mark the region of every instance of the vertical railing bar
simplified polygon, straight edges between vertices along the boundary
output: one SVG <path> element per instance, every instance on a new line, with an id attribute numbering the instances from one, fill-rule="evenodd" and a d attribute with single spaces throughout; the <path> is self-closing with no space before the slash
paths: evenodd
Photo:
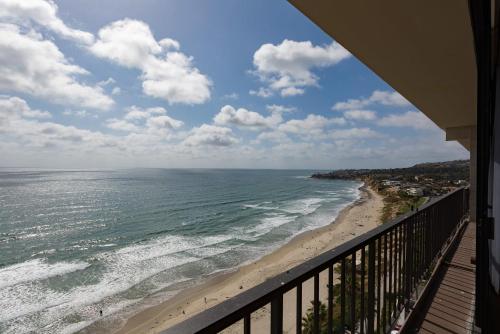
<path id="1" fill-rule="evenodd" d="M 314 274 L 314 287 L 313 312 L 314 317 L 313 320 L 313 333 L 318 334 L 320 330 L 319 307 L 320 307 L 319 292 L 319 273 Z"/>
<path id="2" fill-rule="evenodd" d="M 393 293 L 393 279 L 392 281 L 393 273 L 393 235 L 392 231 L 393 230 L 389 231 L 389 294 L 388 313 L 389 325 L 392 321 L 392 317 L 393 303 L 394 298 Z"/>
<path id="3" fill-rule="evenodd" d="M 346 270 L 345 265 L 346 267 L 346 262 L 345 257 L 344 257 L 341 262 L 341 311 L 340 309 L 341 315 L 341 327 L 340 327 L 343 332 L 345 329 L 345 294 L 346 274 Z"/>
<path id="4" fill-rule="evenodd" d="M 367 334 L 374 334 L 375 306 L 375 255 L 376 257 L 375 250 L 375 241 L 373 241 L 369 244 L 368 253 L 368 288 L 367 311 Z"/>
<path id="5" fill-rule="evenodd" d="M 244 324 L 244 334 L 250 334 L 251 332 L 251 314 L 246 314 L 243 320 Z"/>
<path id="6" fill-rule="evenodd" d="M 394 231 L 394 276 L 393 297 L 393 313 L 396 317 L 397 315 L 397 306 L 398 284 L 399 279 L 398 281 L 399 270 L 398 272 L 399 267 L 398 263 L 399 253 L 399 248 L 398 227 L 396 227 Z"/>
<path id="7" fill-rule="evenodd" d="M 354 333 L 355 329 L 356 317 L 355 311 L 356 301 L 356 252 L 354 251 L 351 258 L 351 296 L 350 307 L 351 329 L 351 333 Z"/>
<path id="8" fill-rule="evenodd" d="M 301 282 L 297 285 L 296 290 L 296 332 L 297 334 L 301 334 L 302 332 L 302 282 Z"/>
<path id="9" fill-rule="evenodd" d="M 412 258 L 412 270 L 411 274 L 412 284 L 410 289 L 410 293 L 412 293 L 416 286 L 416 273 L 417 257 L 417 253 L 416 249 L 418 245 L 417 246 L 417 241 L 416 237 L 417 233 L 416 232 L 416 218 L 415 216 L 411 225 L 412 245 L 412 250 L 411 254 L 413 255 Z"/>
<path id="10" fill-rule="evenodd" d="M 328 304 L 327 325 L 327 332 L 328 334 L 332 334 L 333 330 L 333 266 L 329 266 L 328 269 Z"/>
<path id="11" fill-rule="evenodd" d="M 420 224 L 420 214 L 417 217 L 417 223 L 415 227 L 416 231 L 415 233 L 416 243 L 416 250 L 417 248 L 416 255 L 416 260 L 415 277 L 414 288 L 416 289 L 418 286 L 420 275 L 420 234 L 419 230 Z"/>
<path id="12" fill-rule="evenodd" d="M 402 290 L 403 284 L 403 266 L 404 250 L 404 246 L 403 229 L 404 225 L 400 225 L 399 228 L 399 255 L 398 264 L 399 268 L 398 281 L 399 279 L 398 286 L 398 310 L 400 310 L 402 304 L 403 298 L 403 288 Z"/>
<path id="13" fill-rule="evenodd" d="M 364 334 L 365 314 L 365 246 L 363 246 L 361 250 L 361 267 L 360 288 L 360 334 Z"/>
<path id="14" fill-rule="evenodd" d="M 382 329 L 383 333 L 385 333 L 387 324 L 387 291 L 388 293 L 387 286 L 387 249 L 387 234 L 386 234 L 382 237 L 384 237 L 384 248 L 383 269 L 383 273 L 384 271 L 383 279 L 384 283 L 383 294 L 382 315 Z"/>
<path id="15" fill-rule="evenodd" d="M 279 295 L 274 297 L 271 301 L 271 334 L 282 334 L 283 330 L 283 294 L 280 293 Z"/>
<path id="16" fill-rule="evenodd" d="M 404 299 L 405 307 L 405 312 L 408 313 L 410 309 L 409 310 L 410 302 L 410 297 L 412 282 L 411 274 L 412 268 L 412 245 L 411 224 L 411 220 L 407 220 L 405 223 L 406 236 L 405 259 L 405 295 Z"/>
<path id="17" fill-rule="evenodd" d="M 381 261 L 382 259 L 381 254 L 382 250 L 381 243 L 381 239 L 380 237 L 377 241 L 377 317 L 376 328 L 376 332 L 379 333 L 380 327 L 381 321 L 380 323 L 381 299 Z"/>
<path id="18" fill-rule="evenodd" d="M 420 254 L 419 263 L 420 263 L 419 278 L 422 280 L 425 267 L 424 266 L 424 236 L 423 227 L 425 215 L 425 211 L 421 211 L 420 213 L 421 217 L 420 218 L 419 229 L 420 251 L 419 256 Z"/>

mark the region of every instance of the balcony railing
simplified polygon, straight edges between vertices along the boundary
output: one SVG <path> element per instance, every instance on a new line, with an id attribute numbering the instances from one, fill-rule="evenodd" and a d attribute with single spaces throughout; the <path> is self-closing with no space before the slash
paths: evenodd
<path id="1" fill-rule="evenodd" d="M 344 333 L 387 333 L 401 316 L 407 315 L 417 295 L 417 289 L 428 278 L 437 262 L 468 213 L 468 189 L 461 188 L 429 202 L 416 211 L 402 216 L 303 263 L 195 316 L 166 330 L 163 334 L 217 333 L 235 324 L 242 326 L 241 331 L 246 334 L 252 332 L 252 314 L 270 303 L 270 333 L 283 333 L 284 293 L 295 291 L 294 305 L 285 304 L 285 309 L 291 308 L 295 314 L 294 325 L 296 333 Z M 307 280 L 313 280 L 312 304 L 307 319 L 303 319 L 304 313 L 303 289 Z"/>

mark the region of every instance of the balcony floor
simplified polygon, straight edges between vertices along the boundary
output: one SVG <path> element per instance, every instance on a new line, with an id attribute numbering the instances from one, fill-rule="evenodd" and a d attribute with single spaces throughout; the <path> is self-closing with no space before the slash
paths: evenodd
<path id="1" fill-rule="evenodd" d="M 463 232 L 458 238 L 447 255 L 444 262 L 436 275 L 435 281 L 431 286 L 429 294 L 422 301 L 422 310 L 416 318 L 413 332 L 439 334 L 444 333 L 451 334 L 471 333 L 473 329 L 473 316 L 475 296 L 475 265 L 471 264 L 471 256 L 475 255 L 475 223 L 468 223 Z"/>

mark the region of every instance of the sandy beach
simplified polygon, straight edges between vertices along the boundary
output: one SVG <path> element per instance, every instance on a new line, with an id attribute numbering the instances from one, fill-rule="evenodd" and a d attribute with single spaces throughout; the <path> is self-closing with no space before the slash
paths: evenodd
<path id="1" fill-rule="evenodd" d="M 199 286 L 188 288 L 164 303 L 144 310 L 129 318 L 123 327 L 113 333 L 120 334 L 145 333 L 157 333 L 163 330 L 246 290 L 323 252 L 333 248 L 347 241 L 376 227 L 380 222 L 380 216 L 383 205 L 383 197 L 370 188 L 363 187 L 360 200 L 342 210 L 335 221 L 324 227 L 301 234 L 282 247 L 254 262 L 241 267 L 234 272 L 215 276 Z M 293 290 L 284 295 L 284 333 L 294 333 L 295 315 L 295 310 L 288 307 L 295 307 L 295 294 Z M 269 317 L 268 306 L 252 314 L 252 331 L 257 333 L 266 331 L 269 327 Z M 304 309 L 309 306 L 312 299 L 312 279 L 303 284 L 303 301 Z M 321 291 L 323 297 L 326 292 L 326 273 L 320 277 Z M 225 331 L 229 333 L 240 332 L 241 324 L 237 324 Z"/>

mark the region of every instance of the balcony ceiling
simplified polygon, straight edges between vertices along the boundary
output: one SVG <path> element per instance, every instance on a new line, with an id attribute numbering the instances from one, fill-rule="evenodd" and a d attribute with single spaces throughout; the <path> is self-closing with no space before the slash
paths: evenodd
<path id="1" fill-rule="evenodd" d="M 293 5 L 372 70 L 425 114 L 442 129 L 470 127 L 476 125 L 476 71 L 473 34 L 470 20 L 467 0 L 412 1 L 390 0 L 372 0 L 368 1 L 354 0 L 289 0 Z M 465 147 L 469 146 L 468 140 L 457 138 Z"/>

